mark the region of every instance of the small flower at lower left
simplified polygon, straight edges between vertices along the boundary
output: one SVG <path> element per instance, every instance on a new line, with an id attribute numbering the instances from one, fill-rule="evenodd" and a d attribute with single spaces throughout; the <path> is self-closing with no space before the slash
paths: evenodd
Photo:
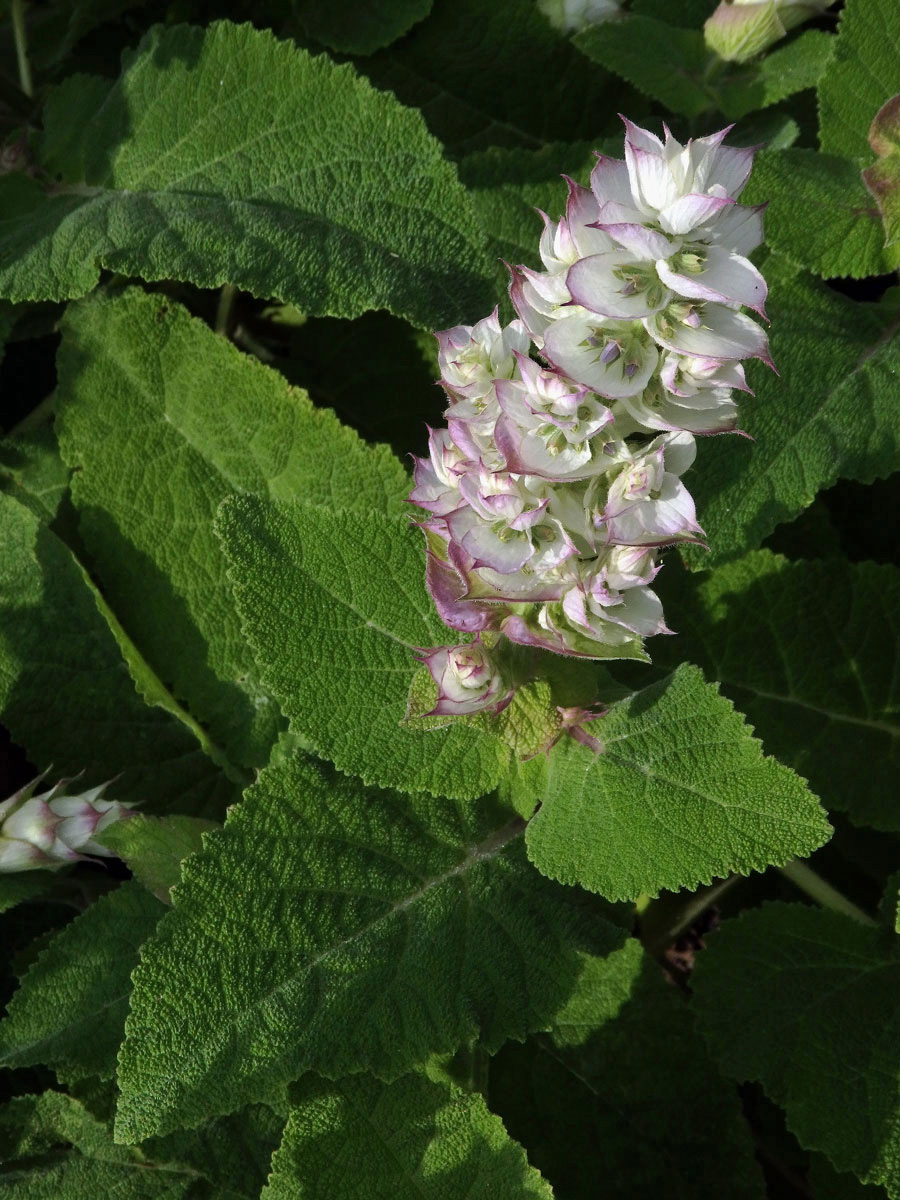
<path id="1" fill-rule="evenodd" d="M 35 791 L 46 776 L 44 772 L 0 804 L 0 874 L 44 868 L 52 869 L 95 856 L 109 857 L 112 853 L 94 839 L 104 828 L 132 815 L 129 805 L 102 797 L 106 784 L 75 794 L 67 792 L 72 780 L 62 780 L 43 792 Z"/>
<path id="2" fill-rule="evenodd" d="M 416 656 L 426 666 L 438 688 L 438 700 L 427 716 L 448 715 L 460 716 L 483 711 L 496 715 L 510 703 L 515 690 L 504 680 L 503 673 L 487 647 L 480 641 L 453 646 L 444 646 L 420 651 Z"/>

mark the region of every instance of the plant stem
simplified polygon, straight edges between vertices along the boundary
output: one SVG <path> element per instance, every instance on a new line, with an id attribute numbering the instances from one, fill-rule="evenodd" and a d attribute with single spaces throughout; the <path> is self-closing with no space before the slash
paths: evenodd
<path id="1" fill-rule="evenodd" d="M 715 884 L 702 888 L 687 898 L 686 902 L 673 913 L 660 913 L 664 922 L 648 920 L 642 923 L 642 943 L 651 954 L 659 954 L 678 939 L 706 910 L 718 902 L 721 896 L 743 878 L 739 875 L 735 874 Z"/>
<path id="2" fill-rule="evenodd" d="M 236 285 L 226 284 L 221 288 L 215 322 L 215 332 L 223 336 L 229 337 L 237 293 Z"/>
<path id="3" fill-rule="evenodd" d="M 30 65 L 27 54 L 27 40 L 24 13 L 24 0 L 12 0 L 11 7 L 11 19 L 13 28 L 21 90 L 30 99 L 33 95 L 33 84 Z"/>
<path id="4" fill-rule="evenodd" d="M 778 869 L 793 884 L 822 906 L 843 914 L 861 923 L 875 927 L 878 923 L 802 861 L 795 860 Z"/>

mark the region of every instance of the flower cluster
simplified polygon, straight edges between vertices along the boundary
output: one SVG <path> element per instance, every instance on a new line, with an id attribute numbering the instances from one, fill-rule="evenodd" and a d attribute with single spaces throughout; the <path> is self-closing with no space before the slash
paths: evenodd
<path id="1" fill-rule="evenodd" d="M 664 141 L 626 120 L 625 161 L 598 155 L 589 190 L 571 181 L 565 215 L 559 222 L 545 217 L 540 249 L 544 270 L 511 267 L 510 297 L 519 318 L 502 328 L 496 311 L 473 327 L 460 326 L 438 334 L 441 383 L 449 398 L 446 429 L 430 430 L 430 456 L 417 461 L 411 502 L 432 514 L 425 521 L 428 587 L 445 624 L 464 633 L 496 632 L 515 642 L 588 658 L 643 657 L 642 638 L 667 632 L 659 599 L 651 588 L 662 547 L 703 539 L 692 499 L 682 480 L 695 455 L 694 434 L 719 434 L 736 428 L 734 389 L 747 389 L 741 360 L 754 357 L 770 363 L 766 333 L 741 307 L 764 315 L 765 281 L 746 255 L 762 242 L 762 209 L 736 203 L 752 167 L 753 150 L 725 146 L 726 130 L 681 146 L 666 128 Z M 470 712 L 508 702 L 509 691 L 483 651 L 467 646 L 424 654 L 439 691 L 438 712 Z"/>
<path id="2" fill-rule="evenodd" d="M 45 776 L 41 775 L 0 804 L 0 872 L 14 872 L 43 868 L 55 868 L 93 856 L 110 856 L 111 852 L 92 839 L 107 826 L 131 815 L 129 807 L 117 801 L 102 799 L 105 784 L 76 795 L 65 794 L 69 780 L 62 780 L 46 791 L 35 795 L 35 789 Z"/>

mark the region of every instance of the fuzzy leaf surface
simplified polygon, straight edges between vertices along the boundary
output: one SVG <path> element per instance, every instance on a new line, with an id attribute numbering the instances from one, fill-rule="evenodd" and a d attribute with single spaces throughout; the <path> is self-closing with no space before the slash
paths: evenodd
<path id="1" fill-rule="evenodd" d="M 893 935 L 830 911 L 771 902 L 724 925 L 699 960 L 693 982 L 698 1025 L 723 1069 L 737 1079 L 759 1081 L 771 1099 L 785 1109 L 788 1127 L 805 1147 L 824 1152 L 838 1171 L 853 1171 L 863 1182 L 883 1184 L 891 1198 L 900 1195 L 900 1057 L 897 1034 L 900 1027 L 900 941 Z"/>
<path id="2" fill-rule="evenodd" d="M 387 1085 L 369 1076 L 357 1076 L 331 1083 L 307 1075 L 293 1091 L 294 1103 L 281 1146 L 273 1158 L 271 1179 L 260 1200 L 294 1200 L 299 1194 L 308 1200 L 414 1200 L 491 1200 L 506 1196 L 524 1200 L 552 1200 L 551 1188 L 528 1163 L 524 1150 L 508 1136 L 500 1119 L 489 1111 L 482 1096 L 430 1080 L 423 1074 L 413 1073 Z"/>
<path id="3" fill-rule="evenodd" d="M 523 1045 L 508 1044 L 491 1063 L 489 1101 L 563 1200 L 597 1196 L 597 1179 L 603 1177 L 603 1200 L 624 1200 L 660 1194 L 678 1200 L 727 1195 L 735 1200 L 762 1200 L 765 1190 L 735 1089 L 722 1078 L 695 1028 L 688 1005 L 636 939 L 602 960 L 585 955 L 579 982 L 548 1033 L 535 1035 Z M 674 1162 L 690 1162 L 689 1171 L 673 1169 Z"/>
<path id="4" fill-rule="evenodd" d="M 816 86 L 830 63 L 835 37 L 819 30 L 805 30 L 785 45 L 777 47 L 757 61 L 737 66 L 732 63 L 732 72 L 718 87 L 720 107 L 729 119 L 737 120 L 752 112 L 779 102 L 796 93 Z"/>
<path id="5" fill-rule="evenodd" d="M 487 800 L 464 803 L 367 791 L 323 766 L 297 760 L 266 770 L 220 831 L 207 835 L 204 850 L 186 861 L 173 908 L 143 951 L 120 1058 L 117 1136 L 132 1141 L 238 1108 L 309 1069 L 334 1077 L 365 1070 L 393 1079 L 434 1053 L 452 1051 L 462 1040 L 479 1035 L 489 1050 L 547 1023 L 566 995 L 585 938 L 612 949 L 623 934 L 588 909 L 589 897 L 544 880 L 527 862 L 521 835 L 525 822 Z"/>
<path id="6" fill-rule="evenodd" d="M 557 745 L 551 753 L 542 807 L 529 824 L 526 836 L 529 857 L 542 872 L 565 883 L 576 883 L 611 900 L 636 898 L 639 894 L 692 887 L 735 872 L 747 874 L 809 854 L 829 838 L 830 827 L 815 797 L 791 770 L 766 757 L 741 716 L 696 667 L 682 666 L 673 674 L 615 705 L 589 730 L 605 747 L 598 755 L 570 738 Z"/>
<path id="7" fill-rule="evenodd" d="M 261 670 L 263 682 L 280 701 L 294 728 L 311 739 L 318 754 L 369 783 L 456 797 L 474 797 L 493 789 L 509 760 L 509 751 L 499 738 L 463 724 L 422 733 L 401 727 L 411 681 L 419 668 L 413 649 L 454 643 L 459 637 L 440 622 L 424 583 L 424 556 L 420 533 L 401 518 L 390 519 L 373 512 L 366 516 L 308 506 L 267 503 L 253 497 L 235 497 L 222 506 L 217 527 L 229 560 L 238 609 Z"/>
<path id="8" fill-rule="evenodd" d="M 357 0 L 336 6 L 325 0 L 298 0 L 294 7 L 294 13 L 306 34 L 322 44 L 340 53 L 366 55 L 390 45 L 429 15 L 433 0 Z"/>
<path id="9" fill-rule="evenodd" d="M 27 507 L 46 524 L 55 518 L 69 485 L 70 470 L 60 456 L 55 434 L 48 425 L 18 434 L 15 438 L 0 440 L 0 490 L 9 494 Z"/>
<path id="10" fill-rule="evenodd" d="M 114 1144 L 111 1131 L 79 1101 L 60 1092 L 49 1091 L 42 1094 L 17 1097 L 0 1110 L 0 1156 L 3 1162 L 2 1182 L 18 1200 L 81 1200 L 103 1196 L 126 1200 L 205 1200 L 209 1193 L 195 1189 L 203 1176 L 184 1164 L 154 1162 L 138 1148 Z"/>
<path id="11" fill-rule="evenodd" d="M 277 296 L 309 313 L 348 317 L 382 306 L 426 328 L 478 315 L 492 304 L 483 241 L 464 192 L 419 115 L 368 86 L 349 65 L 338 66 L 326 56 L 315 57 L 252 26 L 218 22 L 207 28 L 155 26 L 125 62 L 117 83 L 75 75 L 49 97 L 38 155 L 40 166 L 59 183 L 48 193 L 35 181 L 18 174 L 1 180 L 5 219 L 0 222 L 0 293 L 12 299 L 65 299 L 84 295 L 97 284 L 101 268 L 153 280 L 175 278 L 209 288 L 231 283 L 262 297 Z"/>
<path id="12" fill-rule="evenodd" d="M 768 751 L 803 775 L 828 807 L 847 811 L 854 822 L 885 830 L 900 831 L 900 571 L 888 564 L 809 561 L 791 563 L 763 549 L 709 573 L 693 576 L 671 568 L 661 589 L 668 618 L 680 636 L 662 644 L 653 658 L 663 670 L 688 656 L 744 711 Z"/>
<path id="13" fill-rule="evenodd" d="M 69 311 L 59 360 L 61 409 L 59 436 L 63 455 L 76 471 L 72 496 L 80 512 L 80 531 L 112 607 L 149 662 L 234 761 L 251 767 L 264 764 L 284 718 L 262 682 L 244 638 L 226 575 L 226 563 L 212 528 L 215 511 L 224 497 L 240 490 L 355 507 L 397 511 L 409 483 L 402 465 L 385 447 L 368 447 L 329 412 L 315 409 L 303 393 L 287 385 L 280 375 L 243 354 L 168 298 L 132 290 L 118 297 L 95 297 Z"/>
<path id="14" fill-rule="evenodd" d="M 900 468 L 900 422 L 897 417 L 896 380 L 900 364 L 900 338 L 895 324 L 885 329 L 885 319 L 874 306 L 853 302 L 808 277 L 791 274 L 772 260 L 766 272 L 772 287 L 767 307 L 772 324 L 771 348 L 780 376 L 754 363 L 747 374 L 755 396 L 741 396 L 741 424 L 754 439 L 708 438 L 702 446 L 702 467 L 688 478 L 712 553 L 692 556 L 692 562 L 704 567 L 733 558 L 759 545 L 778 524 L 790 520 L 811 503 L 818 492 L 844 477 L 869 483 Z"/>
<path id="15" fill-rule="evenodd" d="M 13 1068 L 43 1064 L 50 1066 L 63 1078 L 74 1079 L 90 1076 L 113 1078 L 131 990 L 130 975 L 137 963 L 139 947 L 153 932 L 164 911 L 158 900 L 131 880 L 96 901 L 52 938 L 23 977 L 0 1025 L 0 1065 Z"/>
<path id="16" fill-rule="evenodd" d="M 866 165 L 871 161 L 872 154 L 867 141 L 870 125 L 885 102 L 900 91 L 900 10 L 893 0 L 848 0 L 841 11 L 832 64 L 819 84 L 820 144 L 824 152 L 846 156 Z"/>
<path id="17" fill-rule="evenodd" d="M 27 749 L 33 761 L 61 775 L 83 773 L 89 787 L 116 776 L 115 797 L 120 800 L 141 802 L 158 811 L 176 807 L 181 811 L 212 814 L 235 798 L 234 782 L 206 751 L 203 731 L 175 715 L 177 708 L 156 680 L 157 694 L 170 711 L 146 705 L 138 693 L 110 624 L 114 619 L 68 548 L 31 512 L 8 496 L 0 496 L 0 713 L 13 738 Z"/>
<path id="18" fill-rule="evenodd" d="M 358 64 L 377 87 L 391 90 L 402 102 L 420 109 L 430 129 L 454 158 L 493 144 L 537 149 L 562 137 L 573 140 L 597 138 L 604 120 L 616 127 L 615 106 L 624 104 L 621 84 L 589 61 L 567 39 L 551 27 L 536 5 L 515 0 L 435 0 L 430 16 L 396 44 Z"/>
<path id="19" fill-rule="evenodd" d="M 682 117 L 695 117 L 715 103 L 715 97 L 703 81 L 709 55 L 700 30 L 677 27 L 651 17 L 633 14 L 623 20 L 603 23 L 576 35 L 573 41 L 583 53 Z"/>
<path id="20" fill-rule="evenodd" d="M 847 159 L 802 148 L 793 148 L 774 153 L 761 153 L 755 160 L 752 176 L 740 202 L 750 204 L 769 202 L 765 215 L 766 245 L 799 266 L 825 278 L 844 276 L 856 278 L 892 272 L 900 261 L 900 250 L 884 250 L 885 234 L 880 212 L 866 188 L 857 165 Z"/>
<path id="21" fill-rule="evenodd" d="M 160 818 L 137 813 L 125 821 L 117 822 L 101 832 L 97 840 L 123 860 L 139 882 L 159 900 L 167 904 L 171 903 L 170 890 L 180 879 L 182 861 L 190 854 L 199 850 L 202 845 L 202 833 L 217 826 L 212 822 L 178 814 Z"/>

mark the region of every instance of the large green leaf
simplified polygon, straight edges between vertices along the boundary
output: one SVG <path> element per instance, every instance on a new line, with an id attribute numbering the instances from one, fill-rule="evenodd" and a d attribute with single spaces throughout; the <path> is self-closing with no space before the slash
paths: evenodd
<path id="1" fill-rule="evenodd" d="M 705 73 L 710 57 L 700 30 L 677 27 L 648 16 L 633 14 L 622 20 L 603 23 L 587 29 L 573 38 L 574 42 L 585 55 L 598 62 L 674 112 L 685 117 L 695 117 L 715 105 L 715 93 L 707 84 Z"/>
<path id="2" fill-rule="evenodd" d="M 786 1110 L 788 1127 L 805 1147 L 823 1151 L 839 1171 L 853 1171 L 865 1182 L 884 1184 L 890 1197 L 900 1197 L 900 944 L 896 937 L 836 913 L 795 905 L 769 904 L 725 925 L 698 961 L 694 979 L 698 1024 L 724 1070 L 737 1079 L 759 1081 L 771 1098 Z"/>
<path id="3" fill-rule="evenodd" d="M 455 797 L 472 797 L 489 791 L 498 783 L 510 755 L 501 740 L 472 726 L 459 724 L 426 732 L 402 728 L 411 680 L 419 668 L 414 649 L 452 643 L 460 637 L 440 622 L 424 583 L 424 550 L 421 533 L 402 520 L 373 513 L 367 517 L 317 507 L 266 503 L 252 496 L 230 499 L 221 510 L 218 527 L 229 560 L 238 608 L 266 684 L 282 704 L 295 729 L 312 740 L 316 752 L 370 783 Z"/>
<path id="4" fill-rule="evenodd" d="M 309 312 L 349 317 L 382 306 L 425 326 L 478 317 L 492 302 L 483 242 L 463 189 L 419 116 L 324 56 L 316 57 L 251 26 L 219 22 L 205 30 L 186 26 L 153 29 L 125 63 L 118 83 L 74 75 L 50 95 L 38 153 L 40 166 L 56 182 L 49 190 L 20 174 L 0 180 L 5 219 L 0 222 L 0 293 L 11 298 L 75 298 L 93 289 L 102 268 L 150 279 L 177 278 L 207 287 L 231 283 L 264 297 L 277 295 Z"/>
<path id="5" fill-rule="evenodd" d="M 612 900 L 696 886 L 733 872 L 747 874 L 809 854 L 827 840 L 831 829 L 820 806 L 793 771 L 764 756 L 743 719 L 695 667 L 683 666 L 676 673 L 620 702 L 590 728 L 604 748 L 597 754 L 569 738 L 555 747 L 551 755 L 541 809 L 528 825 L 526 839 L 530 858 L 542 872 L 565 883 L 577 883 Z"/>
<path id="6" fill-rule="evenodd" d="M 68 548 L 32 513 L 8 496 L 0 496 L 0 710 L 4 724 L 37 764 L 71 776 L 85 771 L 85 783 L 92 786 L 116 776 L 114 794 L 117 799 L 143 802 L 155 809 L 218 813 L 236 796 L 234 781 L 241 778 L 203 732 L 171 699 L 131 648 L 131 660 L 127 666 L 112 629 L 115 619 Z M 141 670 L 142 686 L 169 712 L 143 704 L 128 669 Z"/>
<path id="7" fill-rule="evenodd" d="M 389 1079 L 477 1034 L 491 1050 L 546 1024 L 564 999 L 577 966 L 576 949 L 586 938 L 610 950 L 622 934 L 593 911 L 585 894 L 549 883 L 528 865 L 522 843 L 523 820 L 487 800 L 465 803 L 371 792 L 321 766 L 296 761 L 266 770 L 220 831 L 206 836 L 206 848 L 186 861 L 174 908 L 142 951 L 120 1061 L 118 1135 L 132 1141 L 235 1109 L 309 1069 L 334 1077 L 366 1069 Z"/>
<path id="8" fill-rule="evenodd" d="M 699 577 L 669 567 L 659 582 L 669 622 L 680 636 L 661 642 L 653 658 L 664 669 L 687 657 L 698 663 L 748 717 L 769 751 L 807 777 L 827 806 L 848 811 L 854 822 L 900 831 L 900 573 L 893 566 L 835 560 L 790 563 L 767 551 L 760 551 Z"/>
<path id="9" fill-rule="evenodd" d="M 69 484 L 70 471 L 60 456 L 53 429 L 47 424 L 0 442 L 0 490 L 13 496 L 45 522 L 50 523 L 56 516 Z"/>
<path id="10" fill-rule="evenodd" d="M 527 1147 L 531 1161 L 547 1176 L 558 1200 L 584 1200 L 601 1195 L 606 1200 L 623 1200 L 664 1195 L 670 1200 L 695 1200 L 726 1196 L 733 1200 L 762 1200 L 764 1187 L 735 1089 L 722 1079 L 695 1029 L 687 1005 L 635 939 L 603 960 L 585 956 L 583 970 L 571 998 L 555 1018 L 550 1033 L 533 1036 L 523 1045 L 507 1045 L 491 1063 L 489 1098 L 513 1134 Z"/>
<path id="11" fill-rule="evenodd" d="M 17 1067 L 44 1064 L 53 1067 L 62 1078 L 93 1076 L 109 1078 L 115 1074 L 117 1051 L 122 1040 L 131 987 L 130 974 L 137 964 L 139 947 L 153 932 L 165 909 L 137 882 L 129 882 L 96 901 L 49 942 L 21 980 L 20 988 L 10 1003 L 7 1016 L 0 1024 L 0 1066 Z"/>
<path id="12" fill-rule="evenodd" d="M 894 0 L 846 0 L 841 15 L 832 63 L 819 84 L 820 141 L 824 151 L 849 157 L 867 164 L 872 156 L 867 139 L 871 124 L 885 102 L 900 91 L 900 9 Z"/>
<path id="13" fill-rule="evenodd" d="M 0 1111 L 0 1157 L 3 1163 L 0 1180 L 18 1200 L 86 1200 L 98 1197 L 113 1197 L 118 1200 L 198 1200 L 210 1194 L 195 1190 L 201 1177 L 195 1169 L 175 1163 L 159 1163 L 147 1157 L 139 1148 L 114 1144 L 110 1130 L 74 1097 L 52 1091 L 41 1094 L 18 1097 Z"/>
<path id="14" fill-rule="evenodd" d="M 561 140 L 593 139 L 617 126 L 616 109 L 626 105 L 622 85 L 583 57 L 568 40 L 552 29 L 534 2 L 522 0 L 435 0 L 431 14 L 399 43 L 357 64 L 377 86 L 392 90 L 402 102 L 419 107 L 433 133 L 455 157 L 494 144 L 535 148 Z"/>
<path id="15" fill-rule="evenodd" d="M 271 1179 L 260 1200 L 349 1200 L 461 1200 L 494 1200 L 504 1196 L 520 1200 L 552 1200 L 551 1190 L 527 1161 L 524 1150 L 509 1138 L 500 1119 L 489 1112 L 481 1095 L 470 1094 L 415 1073 L 388 1085 L 362 1075 L 332 1083 L 308 1076 L 294 1089 L 294 1103 L 280 1148 L 273 1157 Z"/>
<path id="16" fill-rule="evenodd" d="M 432 6 L 432 0 L 373 0 L 348 0 L 337 6 L 327 0 L 295 0 L 294 14 L 307 36 L 336 51 L 349 54 L 369 54 L 394 42 L 427 16 Z"/>
<path id="17" fill-rule="evenodd" d="M 201 849 L 203 833 L 216 826 L 214 822 L 177 814 L 164 817 L 155 817 L 135 812 L 128 820 L 115 822 L 95 836 L 96 840 L 124 861 L 136 879 L 158 899 L 167 904 L 171 903 L 170 892 L 180 879 L 182 862 L 190 854 Z"/>
<path id="18" fill-rule="evenodd" d="M 819 30 L 806 30 L 783 46 L 777 47 L 759 59 L 742 65 L 731 64 L 729 73 L 717 87 L 720 108 L 731 120 L 737 120 L 749 113 L 779 102 L 796 93 L 816 86 L 830 62 L 835 38 Z"/>
<path id="19" fill-rule="evenodd" d="M 900 250 L 885 251 L 885 232 L 880 213 L 867 191 L 858 167 L 848 159 L 801 148 L 795 148 L 757 155 L 751 179 L 741 201 L 750 204 L 766 202 L 765 229 L 767 245 L 796 264 L 824 277 L 881 275 L 894 270 L 900 260 Z"/>
<path id="20" fill-rule="evenodd" d="M 896 401 L 896 377 L 900 364 L 900 336 L 895 325 L 885 330 L 882 314 L 873 306 L 853 302 L 805 276 L 793 275 L 770 258 L 766 271 L 772 285 L 768 306 L 772 324 L 772 352 L 780 375 L 754 364 L 747 374 L 756 395 L 741 395 L 741 425 L 755 441 L 726 437 L 704 440 L 689 480 L 713 555 L 697 554 L 693 561 L 704 566 L 736 556 L 759 545 L 777 524 L 793 519 L 823 489 L 843 477 L 869 482 L 900 468 L 900 424 Z"/>
<path id="21" fill-rule="evenodd" d="M 60 443 L 64 457 L 75 470 L 73 497 L 81 515 L 80 530 L 110 605 L 157 673 L 236 761 L 252 766 L 265 763 L 283 717 L 261 682 L 234 608 L 224 558 L 212 530 L 213 516 L 222 498 L 236 491 L 258 492 L 275 498 L 296 497 L 353 508 L 398 511 L 409 485 L 404 468 L 385 447 L 368 447 L 328 411 L 318 410 L 277 373 L 244 355 L 169 299 L 132 290 L 114 298 L 100 296 L 72 308 L 66 320 L 59 359 Z"/>
<path id="22" fill-rule="evenodd" d="M 0 1191 L 21 1200 L 96 1200 L 97 1196 L 120 1200 L 256 1200 L 268 1174 L 270 1155 L 278 1143 L 285 1119 L 263 1105 L 252 1106 L 227 1119 L 208 1123 L 195 1131 L 153 1141 L 140 1148 L 115 1145 L 107 1120 L 107 1088 L 81 1087 L 84 1099 L 54 1091 L 18 1097 L 0 1111 Z"/>

